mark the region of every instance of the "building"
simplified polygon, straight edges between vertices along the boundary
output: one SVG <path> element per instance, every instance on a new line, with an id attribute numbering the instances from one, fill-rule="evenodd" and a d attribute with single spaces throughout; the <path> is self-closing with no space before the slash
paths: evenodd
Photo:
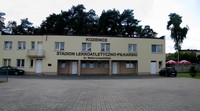
<path id="1" fill-rule="evenodd" d="M 140 75 L 149 74 L 157 74 L 161 67 L 165 67 L 165 40 L 162 38 L 135 38 L 113 37 L 105 37 L 83 36 L 68 36 L 46 35 L 0 35 L 0 66 L 8 65 L 17 67 L 25 70 L 27 74 L 46 74 L 50 75 L 65 74 L 75 74 L 79 75 L 84 74 L 106 74 L 110 75 L 117 74 L 136 74 Z"/>

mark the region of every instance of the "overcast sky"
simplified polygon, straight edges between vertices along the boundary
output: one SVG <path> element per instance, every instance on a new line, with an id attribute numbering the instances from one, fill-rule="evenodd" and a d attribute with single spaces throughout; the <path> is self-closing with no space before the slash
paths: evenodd
<path id="1" fill-rule="evenodd" d="M 134 9 L 134 15 L 136 19 L 141 20 L 140 25 L 150 25 L 153 30 L 157 32 L 159 36 L 166 35 L 166 53 L 172 52 L 176 52 L 174 50 L 174 43 L 170 36 L 170 31 L 166 30 L 167 21 L 169 21 L 168 15 L 171 13 L 176 13 L 182 16 L 182 21 L 183 21 L 181 26 L 186 26 L 187 24 L 190 28 L 187 35 L 187 39 L 185 39 L 182 45 L 182 49 L 200 49 L 200 0 L 1 0 L 0 7 L 0 12 L 6 13 L 5 20 L 5 24 L 8 21 L 13 20 L 20 24 L 20 19 L 27 18 L 32 22 L 34 26 L 39 26 L 46 17 L 53 13 L 59 14 L 61 10 L 66 11 L 74 5 L 75 6 L 79 4 L 83 4 L 87 11 L 91 9 L 95 10 L 99 17 L 102 11 L 115 8 L 121 12 L 125 9 Z"/>

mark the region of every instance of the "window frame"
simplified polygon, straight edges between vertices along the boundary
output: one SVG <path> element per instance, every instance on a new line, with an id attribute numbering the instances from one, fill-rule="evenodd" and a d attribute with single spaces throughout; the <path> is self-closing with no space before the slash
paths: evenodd
<path id="1" fill-rule="evenodd" d="M 3 66 L 11 66 L 11 59 L 3 59 Z"/>
<path id="2" fill-rule="evenodd" d="M 26 48 L 26 42 L 24 41 L 18 41 L 18 50 L 25 50 Z"/>
<path id="3" fill-rule="evenodd" d="M 12 41 L 4 41 L 4 50 L 11 50 L 12 48 Z"/>
<path id="4" fill-rule="evenodd" d="M 23 59 L 17 59 L 17 67 L 24 67 L 25 65 L 25 60 Z"/>
<path id="5" fill-rule="evenodd" d="M 157 44 L 152 44 L 151 47 L 151 51 L 152 53 L 161 54 L 163 53 L 163 45 Z"/>
<path id="6" fill-rule="evenodd" d="M 131 53 L 137 53 L 137 44 L 128 44 L 128 52 Z M 131 46 L 131 51 L 130 49 Z M 135 47 L 134 48 L 134 46 L 135 46 Z"/>
<path id="7" fill-rule="evenodd" d="M 55 42 L 55 45 L 54 50 L 57 51 L 64 51 L 65 47 L 65 42 Z"/>
<path id="8" fill-rule="evenodd" d="M 101 43 L 101 52 L 110 52 L 110 43 Z"/>
<path id="9" fill-rule="evenodd" d="M 82 52 L 91 52 L 92 48 L 92 43 L 82 43 Z"/>

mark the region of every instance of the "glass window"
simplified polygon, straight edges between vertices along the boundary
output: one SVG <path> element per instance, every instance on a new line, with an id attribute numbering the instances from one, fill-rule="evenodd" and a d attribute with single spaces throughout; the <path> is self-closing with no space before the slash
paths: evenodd
<path id="1" fill-rule="evenodd" d="M 82 69 L 83 68 L 86 68 L 86 62 L 83 61 L 81 64 Z"/>
<path id="2" fill-rule="evenodd" d="M 35 48 L 35 42 L 33 40 L 31 43 L 31 50 L 34 50 Z"/>
<path id="3" fill-rule="evenodd" d="M 82 43 L 82 51 L 85 52 L 91 51 L 91 43 Z"/>
<path id="4" fill-rule="evenodd" d="M 132 61 L 128 61 L 130 62 L 126 62 L 126 68 L 135 68 L 135 63 Z"/>
<path id="5" fill-rule="evenodd" d="M 101 43 L 101 51 L 104 52 L 109 52 L 110 50 L 110 43 Z"/>
<path id="6" fill-rule="evenodd" d="M 55 50 L 64 50 L 64 42 L 55 42 Z"/>
<path id="7" fill-rule="evenodd" d="M 4 44 L 4 49 L 8 50 L 12 49 L 12 41 L 5 41 Z"/>
<path id="8" fill-rule="evenodd" d="M 26 49 L 25 45 L 26 47 L 26 42 L 24 41 L 19 41 L 18 44 L 18 49 L 22 50 L 25 49 Z"/>
<path id="9" fill-rule="evenodd" d="M 61 61 L 59 65 L 61 69 L 62 68 L 65 68 L 67 64 L 66 61 Z"/>
<path id="10" fill-rule="evenodd" d="M 161 45 L 152 45 L 152 53 L 163 53 L 163 46 Z"/>
<path id="11" fill-rule="evenodd" d="M 135 44 L 128 44 L 128 52 L 137 52 L 137 45 Z"/>
<path id="12" fill-rule="evenodd" d="M 25 61 L 24 59 L 17 59 L 17 67 L 24 67 Z"/>
<path id="13" fill-rule="evenodd" d="M 3 62 L 3 66 L 10 66 L 11 64 L 11 59 L 4 59 Z"/>
<path id="14" fill-rule="evenodd" d="M 92 61 L 90 61 L 89 66 L 89 68 L 94 68 L 94 62 Z"/>

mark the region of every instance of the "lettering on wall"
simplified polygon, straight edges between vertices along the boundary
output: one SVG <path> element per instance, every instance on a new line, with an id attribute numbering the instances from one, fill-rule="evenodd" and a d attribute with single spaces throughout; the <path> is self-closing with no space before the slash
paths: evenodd
<path id="1" fill-rule="evenodd" d="M 137 56 L 137 54 L 135 53 L 110 53 L 96 52 L 57 52 L 57 55 L 62 56 L 83 56 L 83 59 L 111 59 L 111 57 L 116 57 L 114 56 L 123 57 L 130 57 Z"/>
<path id="2" fill-rule="evenodd" d="M 86 38 L 86 41 L 91 42 L 107 42 L 107 38 Z"/>

